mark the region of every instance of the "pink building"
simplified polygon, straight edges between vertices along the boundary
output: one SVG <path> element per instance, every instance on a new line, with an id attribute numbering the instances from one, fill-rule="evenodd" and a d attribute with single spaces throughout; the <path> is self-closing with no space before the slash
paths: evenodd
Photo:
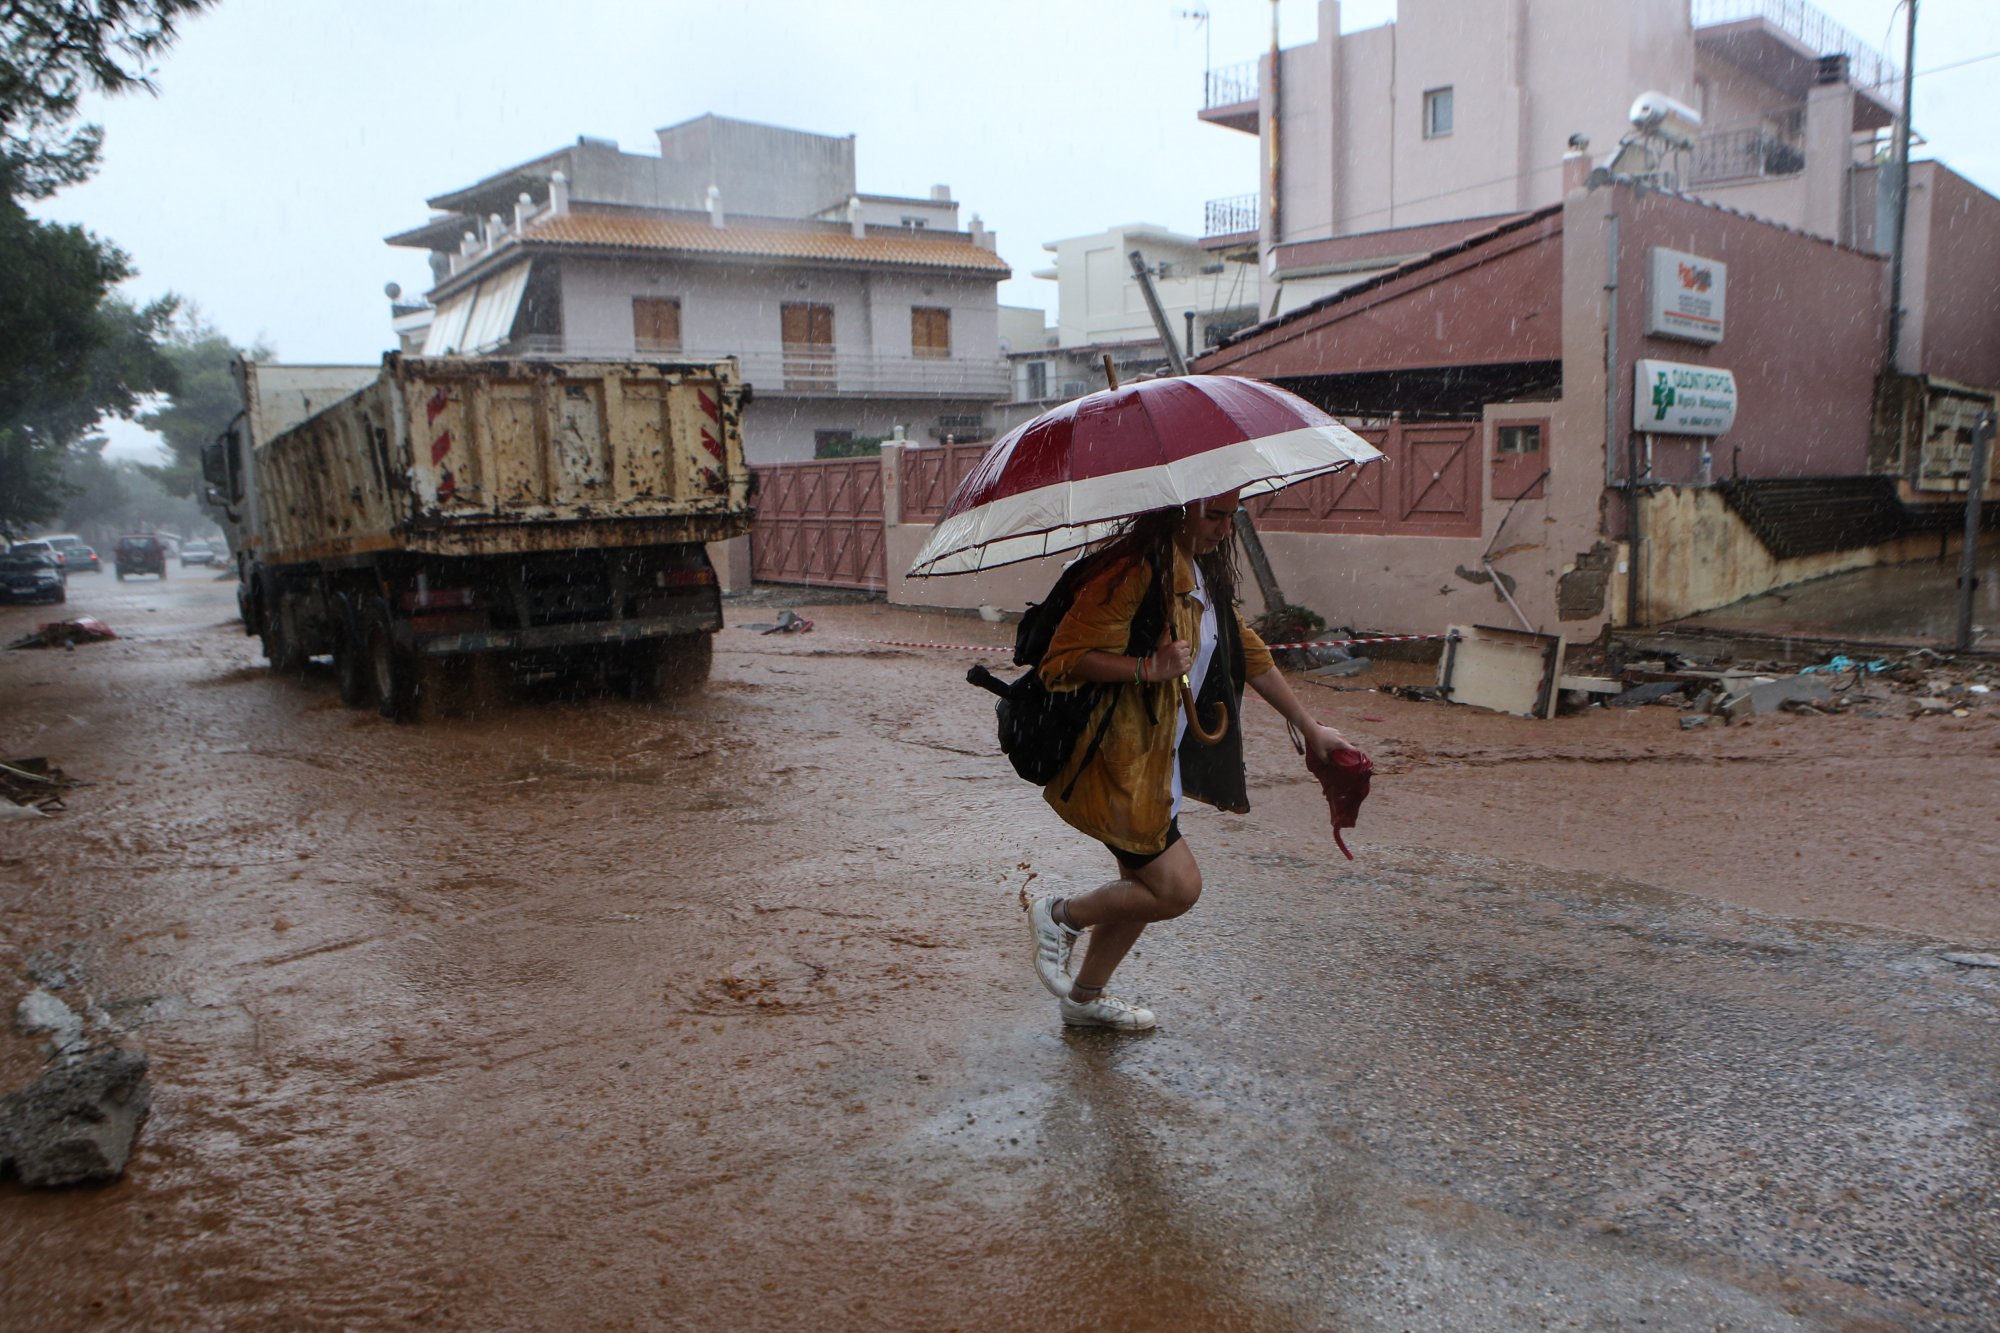
<path id="1" fill-rule="evenodd" d="M 1211 207 L 1210 248 L 1257 258 L 1267 319 L 1197 361 L 1196 370 L 1274 379 L 1358 424 L 1389 453 L 1388 465 L 1288 492 L 1265 503 L 1258 519 L 1287 595 L 1340 623 L 1419 633 L 1457 622 L 1518 623 L 1583 639 L 1611 625 L 1657 623 L 1854 566 L 1933 556 L 1962 519 L 1972 420 L 2000 388 L 2000 201 L 1933 161 L 1912 164 L 1897 364 L 1888 365 L 1889 247 L 1885 154 L 1902 88 L 1890 62 L 1799 0 L 1502 0 L 1480 5 L 1401 0 L 1396 23 L 1340 36 L 1338 0 L 1321 0 L 1319 39 L 1211 77 L 1203 119 L 1261 137 L 1269 170 L 1260 194 Z M 1629 116 L 1640 93 L 1665 94 L 1700 118 L 1647 134 Z"/>

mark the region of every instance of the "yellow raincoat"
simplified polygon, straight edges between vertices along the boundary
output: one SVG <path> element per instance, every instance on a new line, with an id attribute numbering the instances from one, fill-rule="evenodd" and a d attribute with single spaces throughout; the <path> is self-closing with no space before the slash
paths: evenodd
<path id="1" fill-rule="evenodd" d="M 1044 790 L 1045 799 L 1064 821 L 1097 840 L 1136 854 L 1158 853 L 1164 846 L 1170 821 L 1175 732 L 1180 707 L 1177 681 L 1111 689 L 1095 709 L 1063 771 Z M 1050 691 L 1072 690 L 1088 683 L 1070 674 L 1086 651 L 1126 654 L 1132 622 L 1154 583 L 1151 562 L 1138 558 L 1111 564 L 1084 582 L 1053 637 L 1038 670 Z M 1238 812 L 1248 808 L 1243 791 L 1240 717 L 1243 682 L 1274 667 L 1270 652 L 1233 606 L 1217 608 L 1218 640 L 1197 705 L 1212 720 L 1215 698 L 1230 704 L 1228 734 L 1216 747 L 1204 747 L 1190 735 L 1185 746 L 1218 752 L 1204 757 L 1226 769 L 1219 782 L 1202 783 L 1183 764 L 1183 794 Z M 1201 616 L 1191 560 L 1176 547 L 1171 617 L 1173 637 L 1196 644 Z M 1086 761 L 1086 750 L 1107 707 L 1114 711 L 1099 750 Z"/>

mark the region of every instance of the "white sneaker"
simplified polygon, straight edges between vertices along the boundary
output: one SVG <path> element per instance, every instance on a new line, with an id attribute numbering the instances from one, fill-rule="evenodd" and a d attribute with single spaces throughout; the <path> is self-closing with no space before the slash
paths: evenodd
<path id="1" fill-rule="evenodd" d="M 1067 1025 L 1104 1027 L 1129 1031 L 1139 1031 L 1153 1028 L 1156 1022 L 1154 1012 L 1109 995 L 1101 995 L 1093 1000 L 1080 1002 L 1064 997 L 1059 1004 L 1062 1021 Z"/>
<path id="2" fill-rule="evenodd" d="M 1050 993 L 1060 998 L 1067 998 L 1071 988 L 1070 962 L 1073 945 L 1080 933 L 1057 922 L 1052 915 L 1054 895 L 1037 898 L 1030 907 L 1029 922 L 1035 949 L 1034 964 L 1038 976 Z"/>

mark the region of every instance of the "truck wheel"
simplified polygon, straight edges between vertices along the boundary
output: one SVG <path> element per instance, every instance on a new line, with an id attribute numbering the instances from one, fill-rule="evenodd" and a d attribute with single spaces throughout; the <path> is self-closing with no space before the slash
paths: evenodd
<path id="1" fill-rule="evenodd" d="M 335 602 L 337 619 L 334 663 L 340 700 L 347 707 L 364 707 L 372 699 L 373 681 L 372 672 L 358 619 L 348 598 L 340 595 Z"/>
<path id="2" fill-rule="evenodd" d="M 711 671 L 713 651 L 713 636 L 707 633 L 695 633 L 642 641 L 631 648 L 628 663 L 628 688 L 632 698 L 644 701 L 669 700 L 693 695 L 705 686 Z"/>
<path id="3" fill-rule="evenodd" d="M 287 675 L 302 675 L 305 665 L 305 657 L 298 649 L 288 629 L 283 599 L 274 592 L 267 604 L 261 638 L 262 649 L 273 673 Z"/>
<path id="4" fill-rule="evenodd" d="M 392 614 L 384 601 L 376 599 L 368 605 L 363 622 L 363 637 L 372 685 L 380 714 L 398 722 L 411 720 L 415 714 L 417 673 L 414 659 L 394 643 Z"/>

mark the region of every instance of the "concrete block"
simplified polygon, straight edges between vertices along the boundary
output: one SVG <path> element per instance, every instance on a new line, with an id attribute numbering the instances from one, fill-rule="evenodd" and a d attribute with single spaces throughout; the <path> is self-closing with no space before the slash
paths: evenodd
<path id="1" fill-rule="evenodd" d="M 1731 719 L 1748 715 L 1762 715 L 1779 711 L 1785 704 L 1795 702 L 1820 703 L 1828 701 L 1832 695 L 1832 682 L 1826 676 L 1794 676 L 1754 683 L 1739 692 L 1725 695 L 1717 707 L 1718 712 Z"/>

